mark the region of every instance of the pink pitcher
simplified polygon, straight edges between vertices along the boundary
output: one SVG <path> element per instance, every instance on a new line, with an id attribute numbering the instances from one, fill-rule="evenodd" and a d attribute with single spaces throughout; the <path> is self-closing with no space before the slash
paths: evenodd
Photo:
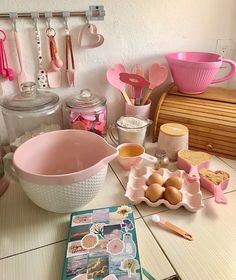
<path id="1" fill-rule="evenodd" d="M 173 79 L 179 91 L 184 93 L 193 94 L 198 94 L 204 92 L 211 83 L 217 83 L 222 82 L 232 77 L 236 70 L 236 65 L 234 61 L 227 59 L 223 58 L 219 55 L 214 53 L 196 52 L 177 52 L 165 55 L 168 62 Z M 215 76 L 217 73 L 223 62 L 230 64 L 230 72 L 223 77 L 214 80 Z"/>

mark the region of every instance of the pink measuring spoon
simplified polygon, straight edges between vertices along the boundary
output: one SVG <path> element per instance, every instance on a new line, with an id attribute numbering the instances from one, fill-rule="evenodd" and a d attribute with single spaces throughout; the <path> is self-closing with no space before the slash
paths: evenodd
<path id="1" fill-rule="evenodd" d="M 141 76 L 136 74 L 122 73 L 120 73 L 120 80 L 125 83 L 133 86 L 134 87 L 135 99 L 135 105 L 140 105 L 141 98 L 142 88 L 145 87 L 149 86 L 150 82 L 145 79 Z"/>
<path id="2" fill-rule="evenodd" d="M 158 87 L 160 85 L 167 79 L 168 75 L 168 69 L 164 65 L 160 65 L 157 63 L 153 63 L 155 64 L 150 65 L 149 70 L 149 74 L 148 72 L 149 78 L 148 77 L 150 84 L 149 89 L 141 101 L 141 105 L 143 105 L 146 103 L 150 96 L 154 88 Z"/>
<path id="3" fill-rule="evenodd" d="M 124 98 L 127 103 L 127 104 L 132 105 L 132 103 L 130 100 L 130 99 L 125 90 L 125 83 L 123 83 L 120 79 L 120 73 L 125 72 L 125 69 L 123 65 L 121 64 L 116 64 L 115 66 L 108 69 L 106 73 L 106 76 L 108 81 L 111 85 L 119 90 L 122 94 Z"/>

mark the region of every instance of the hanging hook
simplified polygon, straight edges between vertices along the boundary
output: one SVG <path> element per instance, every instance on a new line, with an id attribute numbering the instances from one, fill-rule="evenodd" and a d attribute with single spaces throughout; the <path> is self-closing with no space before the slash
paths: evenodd
<path id="1" fill-rule="evenodd" d="M 37 12 L 32 12 L 31 15 L 32 18 L 36 29 L 38 30 L 38 25 L 39 13 Z"/>
<path id="2" fill-rule="evenodd" d="M 46 33 L 48 37 L 53 36 L 51 37 L 55 37 L 56 33 L 55 28 L 54 30 L 51 26 L 52 12 L 45 12 L 45 17 L 47 25 L 47 28 Z"/>
<path id="3" fill-rule="evenodd" d="M 65 11 L 61 13 L 63 14 L 62 15 L 64 20 L 64 25 L 66 30 L 69 30 L 68 23 L 68 17 L 70 17 L 70 12 L 66 11 Z"/>
<path id="4" fill-rule="evenodd" d="M 16 32 L 17 32 L 16 23 L 16 19 L 18 18 L 18 14 L 14 12 L 10 13 L 9 12 L 9 16 L 12 21 L 13 26 L 13 30 Z"/>
<path id="5" fill-rule="evenodd" d="M 45 17 L 48 29 L 51 29 L 51 22 L 52 16 L 52 12 L 45 12 Z"/>

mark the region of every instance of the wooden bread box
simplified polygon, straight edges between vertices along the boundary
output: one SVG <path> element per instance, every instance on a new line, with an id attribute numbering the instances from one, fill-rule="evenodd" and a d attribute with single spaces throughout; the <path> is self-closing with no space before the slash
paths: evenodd
<path id="1" fill-rule="evenodd" d="M 156 142 L 158 138 L 160 126 L 165 123 L 179 123 L 188 127 L 189 131 L 189 148 L 193 150 L 205 151 L 215 155 L 233 159 L 236 159 L 236 90 L 228 89 L 220 87 L 209 87 L 206 92 L 196 95 L 185 94 L 178 92 L 174 85 L 170 85 L 162 94 L 157 105 L 154 121 L 153 134 L 153 142 Z"/>

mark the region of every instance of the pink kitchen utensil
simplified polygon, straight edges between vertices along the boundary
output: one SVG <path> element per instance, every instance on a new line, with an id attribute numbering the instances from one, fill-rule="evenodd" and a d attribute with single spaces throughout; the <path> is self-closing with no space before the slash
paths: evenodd
<path id="1" fill-rule="evenodd" d="M 229 79 L 233 76 L 236 71 L 236 65 L 234 61 L 224 58 L 220 55 L 215 53 L 199 52 L 178 52 L 174 53 L 170 53 L 165 56 L 168 62 L 173 79 L 179 91 L 184 93 L 193 94 L 198 94 L 204 92 L 211 83 L 217 83 L 222 82 Z M 222 63 L 227 63 L 230 67 L 229 73 L 222 77 L 217 79 L 214 79 Z"/>
<path id="2" fill-rule="evenodd" d="M 192 241 L 193 239 L 192 235 L 188 233 L 184 230 L 179 227 L 160 217 L 159 215 L 155 214 L 153 215 L 152 216 L 152 221 L 156 224 L 158 224 L 164 228 L 165 228 L 171 231 L 176 233 L 186 239 Z"/>
<path id="3" fill-rule="evenodd" d="M 73 50 L 72 41 L 68 25 L 68 16 L 71 14 L 68 12 L 63 12 L 64 21 L 65 31 L 65 35 L 66 53 L 66 80 L 68 85 L 71 86 L 75 86 L 75 67 Z M 69 65 L 69 55 L 70 57 L 71 62 Z"/>
<path id="4" fill-rule="evenodd" d="M 131 72 L 132 74 L 136 74 L 141 76 L 144 77 L 144 71 L 141 65 L 140 64 L 136 64 L 132 67 Z M 135 99 L 134 89 L 133 86 L 129 85 L 128 84 L 127 92 L 129 96 L 133 99 Z"/>
<path id="5" fill-rule="evenodd" d="M 121 64 L 116 64 L 115 66 L 108 69 L 106 73 L 106 76 L 108 81 L 111 85 L 119 90 L 122 94 L 126 102 L 130 105 L 132 105 L 132 103 L 129 97 L 126 92 L 125 87 L 125 83 L 123 83 L 120 79 L 120 73 L 125 72 L 125 69 L 123 65 Z"/>
<path id="6" fill-rule="evenodd" d="M 134 74 L 124 73 L 120 73 L 120 80 L 125 83 L 133 86 L 134 87 L 135 99 L 135 105 L 139 105 L 141 104 L 141 100 L 142 88 L 147 87 L 148 87 L 150 83 L 145 79 L 142 76 Z"/>
<path id="7" fill-rule="evenodd" d="M 230 175 L 227 172 L 219 170 L 218 170 L 214 172 L 210 170 L 205 169 L 201 169 L 200 172 L 200 181 L 201 187 L 205 188 L 215 196 L 215 202 L 218 203 L 227 204 L 227 199 L 222 191 L 228 187 Z M 214 180 L 215 178 L 215 182 L 213 182 Z M 209 179 L 212 178 L 214 179 Z"/>
<path id="8" fill-rule="evenodd" d="M 61 83 L 61 71 L 60 71 L 63 65 L 63 63 L 59 56 L 56 45 L 55 37 L 56 33 L 54 29 L 50 27 L 46 30 L 46 33 L 49 39 L 49 46 L 50 50 L 51 60 L 48 67 L 47 72 L 48 81 L 50 88 L 56 88 L 60 87 Z"/>
<path id="9" fill-rule="evenodd" d="M 20 33 L 17 30 L 16 25 L 16 21 L 17 15 L 14 14 L 16 13 L 11 13 L 10 16 L 12 20 L 14 28 L 13 30 L 15 41 L 17 54 L 18 58 L 19 66 L 19 71 L 17 74 L 17 79 L 19 88 L 23 82 L 24 83 L 31 82 L 32 80 L 29 74 L 25 71 L 25 67 L 23 64 L 22 46 L 20 37 Z"/>
<path id="10" fill-rule="evenodd" d="M 0 74 L 1 74 L 3 78 L 7 78 L 11 81 L 14 80 L 14 72 L 12 68 L 8 67 L 8 63 L 6 54 L 4 46 L 4 42 L 6 38 L 6 33 L 2 30 L 0 30 L 0 35 L 2 35 L 2 38 L 0 38 Z"/>
<path id="11" fill-rule="evenodd" d="M 210 162 L 210 155 L 204 152 L 200 152 L 188 150 L 182 150 L 178 152 L 177 163 L 177 168 L 182 169 L 189 174 L 189 178 L 198 180 L 200 179 L 199 170 L 203 168 L 209 168 Z"/>
<path id="12" fill-rule="evenodd" d="M 159 63 L 155 63 L 151 65 L 150 64 L 149 70 L 149 74 L 148 72 L 149 77 L 148 79 L 150 83 L 149 88 L 149 89 L 144 96 L 141 101 L 141 105 L 147 104 L 146 103 L 148 99 L 149 99 L 151 94 L 154 89 L 163 83 L 167 79 L 168 75 L 168 68 L 163 65 L 157 64 Z"/>
<path id="13" fill-rule="evenodd" d="M 94 48 L 98 47 L 103 44 L 104 40 L 104 37 L 100 34 L 97 33 L 97 29 L 95 25 L 94 24 L 86 23 L 80 30 L 78 38 L 78 42 L 79 48 Z"/>
<path id="14" fill-rule="evenodd" d="M 117 149 L 119 153 L 118 158 L 117 156 L 118 161 L 122 167 L 126 170 L 130 170 L 132 166 L 137 165 L 144 159 L 152 163 L 156 163 L 157 162 L 157 158 L 151 155 L 146 153 L 144 148 L 142 145 L 135 143 L 123 143 L 118 146 Z"/>
<path id="15" fill-rule="evenodd" d="M 38 60 L 37 80 L 38 87 L 41 88 L 47 88 L 48 86 L 48 80 L 46 72 L 43 65 L 43 57 L 41 45 L 41 37 L 38 25 L 39 14 L 40 13 L 36 12 L 31 13 L 31 14 L 34 24 L 34 30 L 36 43 L 36 47 Z"/>

